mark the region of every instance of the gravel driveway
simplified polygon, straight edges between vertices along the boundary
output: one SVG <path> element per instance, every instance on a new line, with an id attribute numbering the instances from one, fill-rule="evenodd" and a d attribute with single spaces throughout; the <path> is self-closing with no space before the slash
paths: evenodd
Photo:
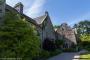
<path id="1" fill-rule="evenodd" d="M 79 57 L 78 53 L 72 52 L 74 53 L 63 53 L 59 55 L 53 57 L 47 60 L 80 60 L 78 59 Z"/>

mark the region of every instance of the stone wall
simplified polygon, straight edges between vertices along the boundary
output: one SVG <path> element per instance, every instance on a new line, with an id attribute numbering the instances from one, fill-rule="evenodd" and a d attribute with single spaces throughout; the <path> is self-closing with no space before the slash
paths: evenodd
<path id="1" fill-rule="evenodd" d="M 37 27 L 37 29 L 39 33 L 41 41 L 42 42 L 47 38 L 54 41 L 55 40 L 56 40 L 54 29 L 51 21 L 49 16 L 46 17 L 46 18 L 40 26 L 42 27 Z"/>
<path id="2" fill-rule="evenodd" d="M 3 18 L 5 14 L 5 0 L 0 0 L 0 26 L 3 22 L 3 19 L 5 18 Z"/>
<path id="3" fill-rule="evenodd" d="M 56 31 L 58 35 L 57 36 L 58 39 L 63 40 L 64 40 L 64 43 L 68 45 L 69 48 L 72 44 L 76 44 L 75 45 L 77 44 L 75 34 L 73 29 L 66 24 L 62 24 L 57 30 L 58 31 Z"/>
<path id="4" fill-rule="evenodd" d="M 51 21 L 49 16 L 47 16 L 46 25 L 45 29 L 46 31 L 45 30 L 46 36 L 46 38 L 50 38 L 52 40 L 56 40 L 55 33 L 52 22 Z"/>

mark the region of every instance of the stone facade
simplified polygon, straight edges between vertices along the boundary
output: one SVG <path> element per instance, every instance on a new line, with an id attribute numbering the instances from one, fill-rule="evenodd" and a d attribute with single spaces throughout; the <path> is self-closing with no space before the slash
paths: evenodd
<path id="1" fill-rule="evenodd" d="M 0 26 L 3 22 L 3 20 L 5 13 L 5 0 L 0 0 Z"/>
<path id="2" fill-rule="evenodd" d="M 64 40 L 64 45 L 68 45 L 66 47 L 68 48 L 72 46 L 73 44 L 76 45 L 77 44 L 75 34 L 73 29 L 65 23 L 61 24 L 61 26 L 56 30 L 58 31 L 56 31 L 58 35 L 57 34 L 57 39 L 62 40 Z"/>
<path id="3" fill-rule="evenodd" d="M 49 39 L 54 41 L 55 39 L 56 41 L 55 33 L 51 20 L 49 16 L 48 12 L 45 12 L 45 15 L 38 17 L 34 19 L 37 23 L 38 25 L 39 23 L 40 27 L 37 27 L 37 29 L 40 35 L 41 41 L 42 43 L 45 39 Z"/>
<path id="4" fill-rule="evenodd" d="M 0 13 L 0 17 L 4 18 L 3 17 L 5 13 L 5 9 L 6 11 L 10 11 L 21 15 L 25 17 L 27 21 L 31 23 L 33 27 L 34 26 L 36 28 L 38 29 L 36 29 L 40 38 L 41 42 L 41 45 L 43 41 L 47 38 L 49 38 L 51 40 L 55 40 L 55 35 L 52 23 L 49 16 L 48 12 L 45 12 L 45 15 L 38 17 L 34 19 L 31 18 L 27 16 L 23 13 L 23 7 L 22 3 L 18 3 L 14 6 L 16 7 L 12 7 L 8 5 L 3 1 L 5 0 L 1 1 L 4 2 L 4 3 L 0 5 L 0 9 L 3 11 Z"/>
<path id="5" fill-rule="evenodd" d="M 29 17 L 24 14 L 23 13 L 23 4 L 21 3 L 16 4 L 14 8 L 6 4 L 5 5 L 5 0 L 0 0 L 2 3 L 0 5 L 0 24 L 2 21 L 2 19 L 5 13 L 5 9 L 10 11 L 17 12 L 15 13 L 20 14 L 25 17 L 27 21 L 33 24 L 36 28 L 41 41 L 41 45 L 43 43 L 46 38 L 47 40 L 47 38 L 54 41 L 57 39 L 62 39 L 63 40 L 64 39 L 65 44 L 69 47 L 73 44 L 71 43 L 76 44 L 77 44 L 76 41 L 75 35 L 73 30 L 71 30 L 73 29 L 69 27 L 66 23 L 62 24 L 61 23 L 61 27 L 57 29 L 54 30 L 53 25 L 51 21 L 50 17 L 47 11 L 45 13 L 43 16 L 39 16 L 39 17 L 33 19 Z"/>

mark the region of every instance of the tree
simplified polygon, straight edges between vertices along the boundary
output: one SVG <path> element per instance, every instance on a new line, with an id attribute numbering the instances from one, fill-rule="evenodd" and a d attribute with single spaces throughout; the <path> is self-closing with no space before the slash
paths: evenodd
<path id="1" fill-rule="evenodd" d="M 73 28 L 77 28 L 79 26 L 76 24 L 74 24 Z"/>
<path id="2" fill-rule="evenodd" d="M 22 16 L 14 12 L 13 12 L 7 11 L 9 12 L 6 12 L 4 24 L 1 26 L 0 27 L 0 58 L 22 58 L 24 60 L 31 60 L 35 57 L 39 55 L 39 50 L 40 52 L 39 48 L 40 50 L 39 45 L 40 43 L 39 42 L 37 34 L 34 33 L 35 30 L 32 26 L 32 24 L 25 21 L 26 19 Z"/>
<path id="3" fill-rule="evenodd" d="M 60 28 L 60 26 L 59 25 L 55 25 L 54 28 Z"/>
<path id="4" fill-rule="evenodd" d="M 86 21 L 81 21 L 77 24 L 76 24 L 72 27 L 77 28 L 78 35 L 79 34 L 83 34 L 85 32 L 90 33 L 89 29 L 90 31 L 90 21 L 88 20 L 84 20 Z"/>
<path id="5" fill-rule="evenodd" d="M 80 36 L 81 42 L 80 43 L 82 47 L 90 51 L 90 34 L 86 33 L 84 33 Z"/>
<path id="6" fill-rule="evenodd" d="M 85 41 L 90 42 L 90 34 L 87 33 L 83 33 L 80 37 L 81 41 Z"/>

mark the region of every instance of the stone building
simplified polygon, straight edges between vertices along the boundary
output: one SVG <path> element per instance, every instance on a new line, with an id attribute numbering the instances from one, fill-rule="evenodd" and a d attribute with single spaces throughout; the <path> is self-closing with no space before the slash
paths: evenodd
<path id="1" fill-rule="evenodd" d="M 5 0 L 0 0 L 0 26 L 3 22 L 3 21 L 5 13 Z"/>
<path id="2" fill-rule="evenodd" d="M 29 22 L 32 27 L 35 28 L 35 32 L 37 32 L 36 27 L 40 26 L 34 21 L 34 20 L 23 13 L 23 4 L 21 2 L 15 5 L 15 7 L 12 7 L 5 3 L 7 2 L 4 0 L 0 0 L 0 27 L 2 22 L 3 23 L 5 15 L 4 17 L 4 15 L 9 12 L 14 13 L 20 15 L 21 15 L 22 19 L 23 20 L 27 20 L 24 22 Z M 13 20 L 13 19 L 12 18 L 12 20 Z"/>
<path id="3" fill-rule="evenodd" d="M 23 4 L 20 2 L 15 5 L 15 7 L 12 7 L 6 4 L 5 1 L 4 2 L 5 4 L 0 6 L 5 6 L 4 10 L 2 7 L 3 11 L 6 11 L 6 12 L 9 11 L 19 14 L 24 17 L 25 17 L 26 20 L 31 24 L 32 24 L 32 27 L 33 25 L 38 33 L 39 38 L 40 36 L 41 43 L 41 45 L 43 41 L 47 38 L 51 40 L 55 40 L 55 34 L 53 26 L 50 18 L 48 12 L 44 12 L 46 13 L 42 16 L 38 17 L 34 19 L 33 19 L 29 17 L 23 13 Z M 4 14 L 5 12 L 2 13 Z M 1 14 L 0 13 L 0 15 L 1 15 Z"/>
<path id="4" fill-rule="evenodd" d="M 65 46 L 66 44 L 68 48 L 69 47 L 73 44 L 77 44 L 74 32 L 66 23 L 60 25 L 62 26 L 59 28 L 54 30 L 53 25 L 51 21 L 50 17 L 47 11 L 45 13 L 43 16 L 39 16 L 39 17 L 33 19 L 29 17 L 23 13 L 23 4 L 20 2 L 15 5 L 15 7 L 12 7 L 6 4 L 5 1 L 6 0 L 0 0 L 0 25 L 2 23 L 5 12 L 6 10 L 6 12 L 9 11 L 19 14 L 24 17 L 27 21 L 28 22 L 33 26 L 34 26 L 37 32 L 38 32 L 38 37 L 39 35 L 41 42 L 41 46 L 42 44 L 43 43 L 45 39 L 50 39 L 48 40 L 55 41 L 57 39 L 64 39 Z M 56 32 L 54 31 L 56 30 Z"/>
<path id="5" fill-rule="evenodd" d="M 73 45 L 76 45 L 77 44 L 75 34 L 73 29 L 65 23 L 61 24 L 61 26 L 56 30 L 57 34 L 57 39 L 62 40 L 64 40 L 64 46 L 65 48 L 69 48 Z"/>
<path id="6" fill-rule="evenodd" d="M 37 21 L 33 21 L 35 20 L 33 19 L 30 17 L 29 17 L 23 13 L 23 4 L 20 2 L 16 4 L 15 7 L 12 7 L 7 4 L 5 4 L 5 10 L 6 12 L 9 11 L 19 14 L 24 17 L 25 17 L 28 23 L 29 21 L 32 25 L 39 26 L 36 22 Z"/>
<path id="7" fill-rule="evenodd" d="M 50 17 L 47 11 L 46 11 L 44 15 L 33 19 L 37 22 L 36 23 L 41 27 L 37 27 L 38 32 L 40 36 L 41 42 L 44 42 L 45 39 L 54 40 L 52 41 L 56 40 L 55 33 L 52 22 L 51 21 Z"/>
<path id="8" fill-rule="evenodd" d="M 20 1 L 19 3 L 17 3 L 14 7 L 19 13 L 23 13 L 23 5 Z"/>

